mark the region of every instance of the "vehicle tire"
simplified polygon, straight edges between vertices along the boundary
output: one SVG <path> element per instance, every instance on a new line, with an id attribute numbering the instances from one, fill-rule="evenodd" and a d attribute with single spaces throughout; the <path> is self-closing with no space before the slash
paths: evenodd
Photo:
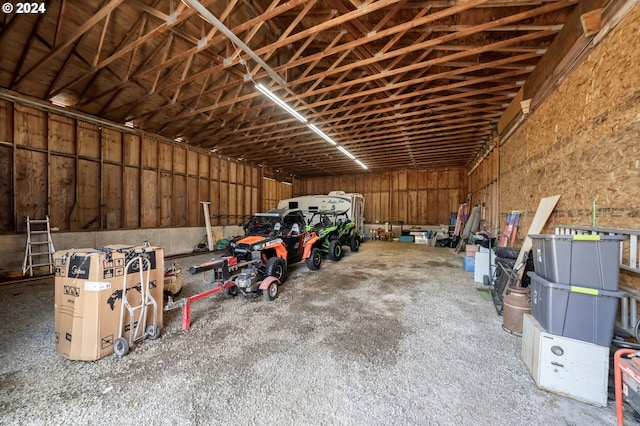
<path id="1" fill-rule="evenodd" d="M 278 286 L 276 281 L 275 281 L 271 283 L 267 289 L 263 290 L 263 295 L 265 300 L 268 301 L 273 301 L 277 296 L 278 290 Z"/>
<path id="2" fill-rule="evenodd" d="M 128 342 L 125 338 L 121 337 L 117 339 L 116 339 L 114 343 L 114 351 L 117 356 L 121 357 L 127 354 L 129 350 L 129 344 Z"/>
<path id="3" fill-rule="evenodd" d="M 236 297 L 238 294 L 239 293 L 238 288 L 235 284 L 234 286 L 230 287 L 225 290 L 226 295 L 230 297 Z"/>
<path id="4" fill-rule="evenodd" d="M 283 280 L 286 269 L 285 261 L 276 256 L 269 258 L 265 267 L 265 276 L 271 276 L 277 278 L 281 283 Z"/>
<path id="5" fill-rule="evenodd" d="M 155 340 L 159 338 L 160 334 L 160 329 L 152 324 L 151 324 L 147 326 L 146 333 L 148 337 L 152 340 Z"/>
<path id="6" fill-rule="evenodd" d="M 351 237 L 350 242 L 350 251 L 352 252 L 356 252 L 359 250 L 360 244 L 360 238 L 355 234 L 354 233 Z"/>
<path id="7" fill-rule="evenodd" d="M 322 252 L 319 248 L 315 247 L 310 250 L 312 251 L 311 252 L 310 257 L 306 259 L 306 261 L 307 265 L 310 270 L 317 270 L 320 268 L 321 264 L 322 256 Z"/>
<path id="8" fill-rule="evenodd" d="M 497 257 L 495 258 L 496 264 L 501 264 L 506 268 L 512 269 L 515 267 L 516 261 L 518 259 L 512 258 L 507 258 Z"/>
<path id="9" fill-rule="evenodd" d="M 520 249 L 516 248 L 506 247 L 494 247 L 492 248 L 496 257 L 506 258 L 511 259 L 517 259 L 519 255 Z"/>
<path id="10" fill-rule="evenodd" d="M 329 251 L 329 256 L 330 260 L 334 261 L 338 261 L 342 258 L 343 254 L 343 250 L 339 240 L 334 240 L 330 242 Z"/>

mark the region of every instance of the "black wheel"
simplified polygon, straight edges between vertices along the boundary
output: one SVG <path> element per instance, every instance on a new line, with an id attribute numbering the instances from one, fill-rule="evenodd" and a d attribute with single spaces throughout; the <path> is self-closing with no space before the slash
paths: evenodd
<path id="1" fill-rule="evenodd" d="M 339 240 L 334 240 L 330 242 L 329 251 L 329 258 L 333 261 L 338 261 L 342 258 L 343 254 L 343 250 Z"/>
<path id="2" fill-rule="evenodd" d="M 276 297 L 278 292 L 278 288 L 277 281 L 276 283 L 275 281 L 271 283 L 267 289 L 263 290 L 263 295 L 265 300 L 268 301 L 273 301 Z"/>
<path id="3" fill-rule="evenodd" d="M 513 269 L 516 263 L 517 258 L 506 258 L 496 257 L 496 265 L 500 264 L 504 266 L 506 268 Z"/>
<path id="4" fill-rule="evenodd" d="M 506 258 L 511 259 L 517 259 L 519 255 L 520 249 L 516 248 L 508 247 L 493 247 L 493 250 L 496 257 Z"/>
<path id="5" fill-rule="evenodd" d="M 491 285 L 491 281 L 489 276 L 487 275 L 483 275 L 483 283 L 485 286 L 489 286 Z"/>
<path id="6" fill-rule="evenodd" d="M 238 295 L 238 287 L 235 285 L 228 288 L 227 288 L 225 292 L 227 296 L 232 297 L 234 297 Z"/>
<path id="7" fill-rule="evenodd" d="M 282 283 L 286 269 L 285 261 L 280 258 L 275 256 L 267 260 L 265 268 L 265 276 L 270 276 L 274 277 L 278 279 Z"/>
<path id="8" fill-rule="evenodd" d="M 307 265 L 310 270 L 317 270 L 320 268 L 321 264 L 322 257 L 322 253 L 320 249 L 316 247 L 315 247 L 311 249 L 311 253 L 310 257 L 306 259 L 306 261 Z"/>
<path id="9" fill-rule="evenodd" d="M 359 250 L 360 244 L 360 238 L 355 234 L 354 233 L 351 237 L 350 244 L 350 251 L 352 252 L 356 252 Z"/>
<path id="10" fill-rule="evenodd" d="M 146 333 L 148 337 L 152 340 L 159 338 L 160 334 L 160 329 L 156 326 L 152 324 L 151 324 L 147 326 Z"/>
<path id="11" fill-rule="evenodd" d="M 121 357 L 127 354 L 129 350 L 129 344 L 128 342 L 125 338 L 121 337 L 114 342 L 114 351 L 117 356 Z"/>

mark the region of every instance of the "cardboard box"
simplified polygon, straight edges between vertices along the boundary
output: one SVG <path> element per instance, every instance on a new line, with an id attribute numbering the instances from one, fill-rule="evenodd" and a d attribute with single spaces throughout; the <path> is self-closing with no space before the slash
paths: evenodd
<path id="1" fill-rule="evenodd" d="M 164 277 L 164 252 L 162 248 L 154 247 L 109 246 L 99 249 L 73 249 L 54 253 L 55 273 L 55 342 L 57 352 L 66 358 L 77 360 L 96 360 L 113 353 L 113 343 L 120 335 L 129 339 L 130 320 L 127 309 L 124 309 L 122 333 L 120 329 L 123 290 L 129 304 L 134 307 L 141 304 L 141 281 L 146 280 L 147 270 L 140 274 L 138 261 L 128 262 L 139 254 L 145 253 L 150 265 L 149 276 L 149 290 L 157 305 L 156 320 L 158 328 L 162 328 L 162 312 Z M 146 310 L 146 320 L 144 326 L 136 335 L 143 335 L 146 326 L 153 323 L 153 306 L 134 311 L 134 328 L 138 323 Z M 129 269 L 124 271 L 128 263 Z"/>
<path id="2" fill-rule="evenodd" d="M 182 270 L 177 264 L 175 264 L 167 270 L 164 275 L 164 292 L 172 296 L 175 296 L 181 292 L 183 283 Z"/>
<path id="3" fill-rule="evenodd" d="M 466 256 L 474 257 L 476 252 L 480 251 L 479 250 L 479 246 L 477 245 L 467 244 L 466 247 Z"/>

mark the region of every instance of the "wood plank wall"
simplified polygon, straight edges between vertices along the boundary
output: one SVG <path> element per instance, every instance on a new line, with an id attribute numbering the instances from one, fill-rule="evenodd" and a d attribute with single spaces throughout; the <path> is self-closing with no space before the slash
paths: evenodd
<path id="1" fill-rule="evenodd" d="M 465 201 L 467 194 L 467 170 L 463 167 L 457 168 L 439 168 L 411 171 L 398 171 L 382 173 L 346 175 L 293 181 L 293 196 L 317 194 L 327 194 L 331 191 L 339 190 L 364 194 L 365 199 L 365 219 L 366 223 L 402 222 L 406 224 L 432 225 L 449 224 L 451 212 L 457 212 L 459 204 Z"/>
<path id="2" fill-rule="evenodd" d="M 518 209 L 523 211 L 518 236 L 519 242 L 523 239 L 542 197 L 559 194 L 561 198 L 544 232 L 553 232 L 553 226 L 557 224 L 592 226 L 592 201 L 597 198 L 597 226 L 633 229 L 640 229 L 640 72 L 640 44 L 637 39 L 640 32 L 640 6 L 636 6 L 575 71 L 567 77 L 554 93 L 529 116 L 525 122 L 502 146 L 500 152 L 500 214 L 505 218 L 507 210 Z"/>
<path id="3" fill-rule="evenodd" d="M 208 152 L 150 134 L 86 121 L 36 107 L 0 99 L 0 205 L 0 232 L 12 233 L 24 230 L 24 215 L 39 219 L 49 214 L 53 226 L 62 230 L 97 229 L 124 229 L 193 226 L 205 225 L 201 201 L 209 201 L 211 218 L 213 225 L 236 224 L 258 210 L 262 170 L 253 166 L 212 155 Z"/>
<path id="4" fill-rule="evenodd" d="M 506 218 L 501 218 L 499 210 L 499 194 L 498 185 L 499 163 L 499 148 L 495 147 L 489 152 L 484 157 L 478 165 L 469 173 L 469 187 L 471 195 L 471 205 L 475 205 L 479 204 L 481 207 L 481 218 L 480 229 L 489 231 L 491 234 L 496 235 L 501 231 L 502 224 Z"/>
<path id="5" fill-rule="evenodd" d="M 262 207 L 261 211 L 266 211 L 277 207 L 278 202 L 281 200 L 293 197 L 293 184 L 281 182 L 271 178 L 265 177 L 263 180 L 263 190 Z"/>

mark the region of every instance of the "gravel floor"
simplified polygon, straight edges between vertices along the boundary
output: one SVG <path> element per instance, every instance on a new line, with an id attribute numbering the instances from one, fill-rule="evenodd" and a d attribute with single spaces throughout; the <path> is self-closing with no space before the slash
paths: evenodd
<path id="1" fill-rule="evenodd" d="M 191 330 L 182 331 L 180 310 L 165 311 L 162 338 L 139 343 L 123 358 L 110 356 L 94 362 L 72 361 L 60 357 L 54 349 L 53 279 L 0 286 L 0 424 L 39 424 L 276 425 L 581 425 L 615 424 L 615 404 L 610 399 L 608 408 L 595 407 L 538 389 L 520 359 L 521 338 L 504 331 L 492 303 L 482 299 L 476 290 L 472 274 L 463 270 L 461 256 L 450 250 L 406 243 L 369 241 L 356 253 L 347 253 L 339 263 L 324 260 L 320 271 L 312 272 L 303 264 L 292 265 L 276 301 L 228 299 L 222 293 L 193 303 Z M 186 274 L 183 295 L 195 294 L 207 288 L 198 277 Z M 184 268 L 211 259 L 211 253 L 177 260 Z"/>

